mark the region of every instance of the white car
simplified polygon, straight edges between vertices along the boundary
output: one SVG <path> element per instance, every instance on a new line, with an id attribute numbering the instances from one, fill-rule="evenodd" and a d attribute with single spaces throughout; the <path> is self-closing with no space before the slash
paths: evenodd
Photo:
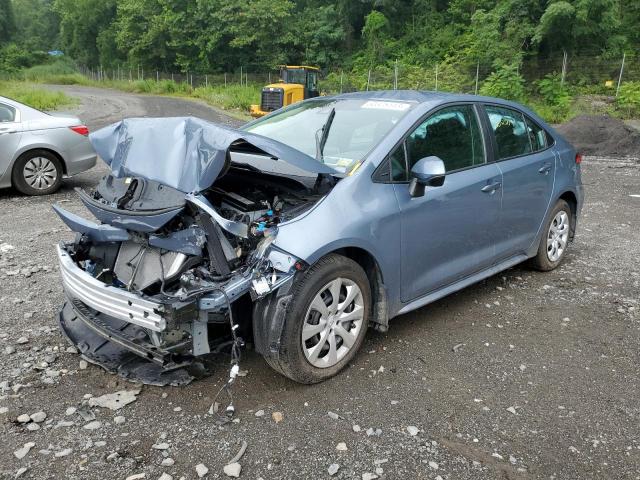
<path id="1" fill-rule="evenodd" d="M 92 168 L 96 162 L 96 154 L 88 139 L 89 130 L 77 117 L 67 116 L 56 116 L 42 112 L 10 99 L 0 96 L 0 188 L 13 187 L 26 195 L 40 195 L 53 193 L 60 187 L 63 177 L 77 174 Z"/>

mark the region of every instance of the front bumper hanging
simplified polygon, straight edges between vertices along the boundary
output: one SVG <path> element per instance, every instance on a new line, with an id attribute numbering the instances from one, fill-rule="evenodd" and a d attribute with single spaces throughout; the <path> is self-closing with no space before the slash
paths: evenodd
<path id="1" fill-rule="evenodd" d="M 254 300 L 277 289 L 293 277 L 293 273 L 284 273 L 295 259 L 276 251 L 270 253 L 269 260 L 281 270 L 267 279 L 263 277 L 254 278 L 253 274 L 235 276 L 218 289 L 186 301 L 164 296 L 148 297 L 103 283 L 76 264 L 63 242 L 56 247 L 63 284 L 67 300 L 59 314 L 59 323 L 64 334 L 86 360 L 130 380 L 155 385 L 182 385 L 210 373 L 212 364 L 207 354 L 223 345 L 225 338 L 217 338 L 212 342 L 208 334 L 211 318 L 225 316 L 229 302 L 233 302 L 249 291 Z M 164 338 L 175 338 L 174 331 L 186 331 L 191 334 L 184 338 L 165 342 Z"/>
<path id="2" fill-rule="evenodd" d="M 143 299 L 138 295 L 118 288 L 106 285 L 78 267 L 61 245 L 56 245 L 61 274 L 65 291 L 69 296 L 96 310 L 104 313 L 116 319 L 125 321 L 156 332 L 162 332 L 166 327 L 166 322 L 162 315 L 164 311 L 164 305 L 149 300 Z"/>
<path id="3" fill-rule="evenodd" d="M 110 318 L 105 318 L 103 314 L 93 311 L 78 301 L 68 299 L 59 314 L 59 323 L 62 331 L 71 343 L 76 346 L 84 359 L 126 379 L 140 383 L 161 386 L 172 385 L 176 386 L 188 384 L 194 379 L 206 376 L 211 373 L 211 365 L 194 358 L 186 358 L 180 362 L 169 352 L 156 348 L 142 340 L 146 335 L 141 329 L 133 324 Z"/>

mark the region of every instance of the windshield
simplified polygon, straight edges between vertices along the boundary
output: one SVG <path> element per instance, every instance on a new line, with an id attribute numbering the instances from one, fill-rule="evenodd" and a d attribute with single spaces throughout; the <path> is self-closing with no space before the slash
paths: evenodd
<path id="1" fill-rule="evenodd" d="M 260 119 L 246 126 L 244 130 L 267 137 L 285 144 L 315 158 L 342 173 L 346 173 L 358 162 L 364 159 L 370 150 L 382 140 L 393 127 L 412 107 L 412 103 L 383 100 L 359 99 L 316 99 L 311 101 L 303 102 L 274 115 Z M 326 124 L 329 128 L 322 151 L 322 155 L 318 155 L 318 139 L 322 134 L 321 130 Z M 327 123 L 333 109 L 335 113 L 333 120 Z"/>
<path id="2" fill-rule="evenodd" d="M 283 79 L 288 83 L 305 85 L 306 81 L 306 74 L 304 69 L 286 69 L 283 73 Z"/>

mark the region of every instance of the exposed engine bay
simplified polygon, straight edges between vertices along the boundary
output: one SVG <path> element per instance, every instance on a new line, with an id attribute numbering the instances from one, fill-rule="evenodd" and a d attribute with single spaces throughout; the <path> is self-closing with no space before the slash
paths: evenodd
<path id="1" fill-rule="evenodd" d="M 125 377 L 160 385 L 186 383 L 197 375 L 193 370 L 194 359 L 207 354 L 229 343 L 229 316 L 238 300 L 248 296 L 255 300 L 276 290 L 306 266 L 303 262 L 270 246 L 277 235 L 279 224 L 303 214 L 331 190 L 337 179 L 321 174 L 311 187 L 295 179 L 264 172 L 244 165 L 232 165 L 207 189 L 197 193 L 187 194 L 158 182 L 140 177 L 118 178 L 111 174 L 104 177 L 92 192 L 76 189 L 80 199 L 102 224 L 96 224 L 54 206 L 61 218 L 77 234 L 75 242 L 58 245 L 58 251 L 65 290 L 69 300 L 60 314 L 61 326 L 68 338 L 79 347 L 85 358 Z M 233 337 L 238 326 L 231 323 Z M 197 371 L 205 368 L 199 363 Z"/>
<path id="2" fill-rule="evenodd" d="M 217 214 L 230 223 L 218 223 L 208 212 L 185 200 L 185 195 L 168 187 L 143 179 L 117 179 L 110 175 L 105 177 L 91 195 L 81 193 L 81 198 L 91 201 L 91 206 L 102 205 L 107 208 L 131 213 L 133 217 L 146 213 L 152 217 L 161 212 L 176 214 L 154 232 L 146 232 L 144 226 L 134 225 L 131 219 L 111 221 L 112 225 L 129 223 L 130 240 L 100 245 L 86 237 L 77 242 L 76 261 L 82 262 L 84 269 L 107 283 L 133 291 L 149 295 L 158 294 L 187 296 L 203 288 L 204 281 L 221 282 L 229 279 L 231 275 L 248 267 L 255 267 L 260 255 L 265 251 L 259 247 L 277 234 L 278 224 L 302 214 L 326 193 L 326 187 L 309 189 L 298 182 L 286 178 L 236 167 L 232 167 L 222 178 L 200 196 Z M 224 228 L 229 225 L 235 228 Z"/>

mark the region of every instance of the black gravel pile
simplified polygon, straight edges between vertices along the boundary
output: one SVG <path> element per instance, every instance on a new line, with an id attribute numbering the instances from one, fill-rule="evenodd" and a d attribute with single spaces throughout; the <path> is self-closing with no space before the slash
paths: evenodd
<path id="1" fill-rule="evenodd" d="M 574 118 L 570 121 L 557 127 L 558 131 L 583 154 L 599 156 L 613 156 L 640 157 L 640 132 L 627 125 L 621 120 L 605 115 L 583 115 Z"/>

